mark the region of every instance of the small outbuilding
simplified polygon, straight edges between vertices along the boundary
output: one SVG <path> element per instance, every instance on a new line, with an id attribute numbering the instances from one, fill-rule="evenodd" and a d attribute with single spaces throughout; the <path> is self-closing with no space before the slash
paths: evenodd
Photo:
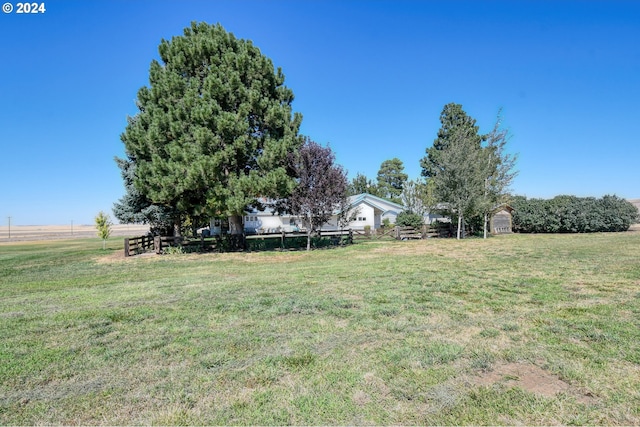
<path id="1" fill-rule="evenodd" d="M 491 216 L 490 223 L 490 230 L 492 234 L 505 234 L 512 233 L 512 212 L 515 210 L 507 204 L 504 204 L 497 207 L 493 212 Z"/>

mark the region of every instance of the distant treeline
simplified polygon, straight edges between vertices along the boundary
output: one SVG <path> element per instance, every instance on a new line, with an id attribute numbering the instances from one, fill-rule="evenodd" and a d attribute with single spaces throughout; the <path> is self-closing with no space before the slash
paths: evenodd
<path id="1" fill-rule="evenodd" d="M 550 199 L 529 199 L 517 195 L 512 201 L 511 205 L 514 209 L 512 226 L 514 232 L 527 233 L 574 233 L 627 231 L 632 223 L 640 221 L 638 209 L 633 204 L 626 200 L 618 197 L 608 195 L 601 198 L 588 197 L 584 198 L 563 195 Z"/>

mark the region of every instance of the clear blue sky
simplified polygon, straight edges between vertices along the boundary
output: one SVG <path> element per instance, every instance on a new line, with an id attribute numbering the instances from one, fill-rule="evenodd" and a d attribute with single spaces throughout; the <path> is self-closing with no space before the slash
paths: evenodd
<path id="1" fill-rule="evenodd" d="M 218 22 L 238 37 L 252 40 L 285 73 L 286 83 L 295 93 L 294 110 L 303 114 L 302 133 L 321 143 L 329 143 L 352 178 L 358 171 L 374 179 L 382 160 L 399 157 L 411 179 L 420 175 L 419 160 L 436 136 L 442 106 L 456 101 L 488 132 L 502 107 L 504 124 L 512 132 L 510 150 L 520 155 L 513 193 L 546 198 L 558 195 L 640 197 L 640 1 L 274 1 L 45 0 L 45 14 L 18 15 L 15 11 L 0 16 L 0 225 L 15 224 L 90 224 L 100 209 L 111 213 L 111 207 L 125 192 L 113 157 L 125 155 L 120 138 L 128 115 L 134 115 L 137 90 L 148 83 L 149 62 L 156 57 L 159 41 L 179 34 L 192 21 Z"/>

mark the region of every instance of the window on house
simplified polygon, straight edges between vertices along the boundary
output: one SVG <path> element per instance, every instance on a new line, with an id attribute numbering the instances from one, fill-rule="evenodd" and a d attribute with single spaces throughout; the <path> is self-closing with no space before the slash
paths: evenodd
<path id="1" fill-rule="evenodd" d="M 366 217 L 358 217 L 357 220 L 360 221 L 366 221 Z"/>

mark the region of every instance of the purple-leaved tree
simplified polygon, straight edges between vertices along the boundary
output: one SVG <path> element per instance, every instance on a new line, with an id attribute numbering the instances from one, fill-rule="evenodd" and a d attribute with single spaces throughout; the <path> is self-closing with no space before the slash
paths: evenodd
<path id="1" fill-rule="evenodd" d="M 306 137 L 304 144 L 291 158 L 292 169 L 295 173 L 297 185 L 290 196 L 286 201 L 285 209 L 291 214 L 299 216 L 307 229 L 307 250 L 310 250 L 311 235 L 329 221 L 334 212 L 346 205 L 348 183 L 346 173 L 340 165 L 335 164 L 335 155 L 329 147 L 324 147 Z"/>

